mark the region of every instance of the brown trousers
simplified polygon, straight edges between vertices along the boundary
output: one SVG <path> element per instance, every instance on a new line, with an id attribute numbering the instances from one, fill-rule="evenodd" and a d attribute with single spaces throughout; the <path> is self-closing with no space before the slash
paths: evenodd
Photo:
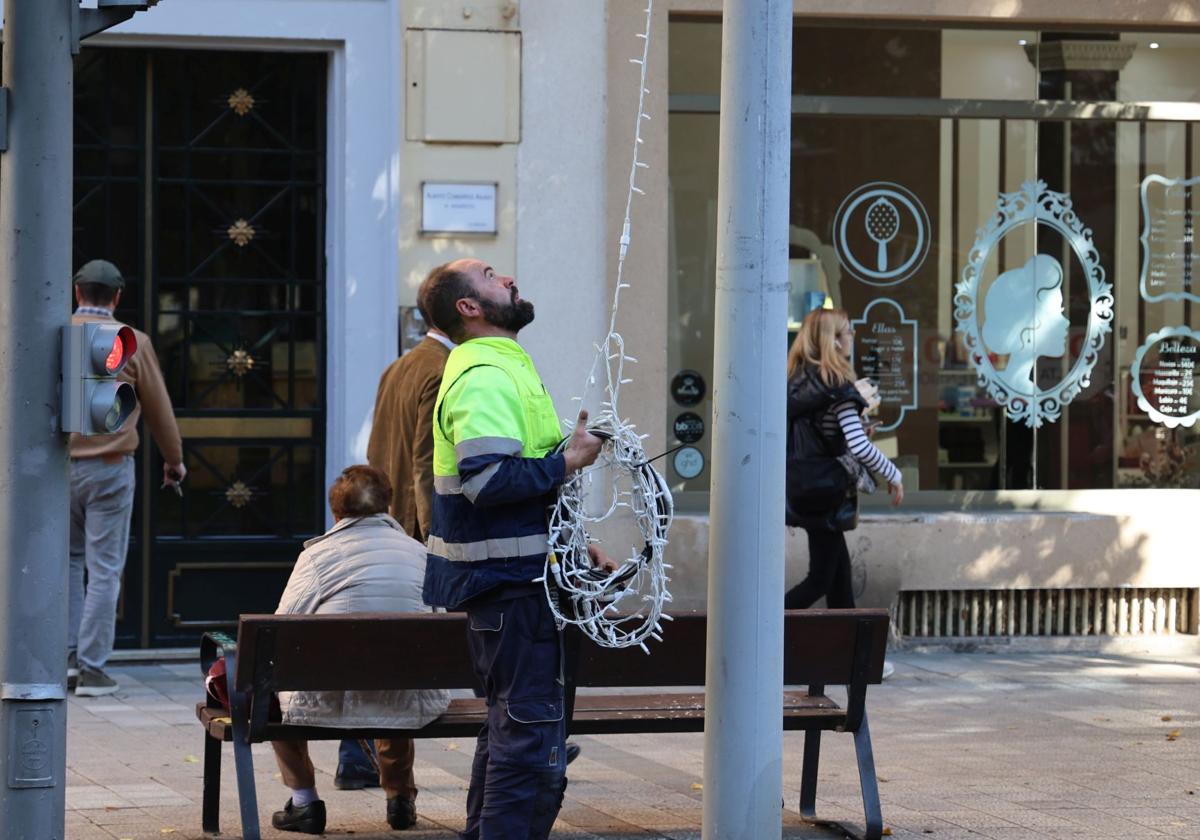
<path id="1" fill-rule="evenodd" d="M 379 759 L 380 785 L 389 799 L 397 796 L 415 801 L 417 790 L 413 769 L 415 757 L 414 741 L 410 738 L 376 739 L 375 744 Z M 295 790 L 315 788 L 315 773 L 309 754 L 307 741 L 299 740 L 271 741 L 285 786 Z"/>

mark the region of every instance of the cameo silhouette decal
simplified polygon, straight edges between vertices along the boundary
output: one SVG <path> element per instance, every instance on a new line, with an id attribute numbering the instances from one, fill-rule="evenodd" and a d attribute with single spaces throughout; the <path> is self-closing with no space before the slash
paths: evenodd
<path id="1" fill-rule="evenodd" d="M 884 286 L 896 284 L 912 276 L 924 262 L 930 247 L 929 218 L 923 205 L 911 191 L 896 183 L 877 181 L 865 184 L 852 191 L 841 203 L 834 219 L 834 245 L 840 263 L 856 278 L 871 285 Z"/>
<path id="2" fill-rule="evenodd" d="M 1009 419 L 1035 428 L 1060 418 L 1063 407 L 1090 385 L 1090 377 L 1113 322 L 1113 296 L 1090 231 L 1075 213 L 1069 195 L 1047 189 L 1044 182 L 1026 182 L 1018 192 L 1000 194 L 995 212 L 977 233 L 954 296 L 956 324 L 981 388 L 1007 410 Z M 1077 261 L 1088 291 L 1089 311 L 1085 337 L 1073 363 L 1069 357 L 1069 321 L 1065 313 L 1064 278 L 1069 267 L 1050 254 L 1036 254 L 1022 265 L 999 274 L 988 286 L 981 287 L 989 256 L 1005 236 L 1024 225 L 1042 225 L 1058 232 Z M 1050 387 L 1040 388 L 1036 375 L 1038 358 L 1066 358 L 1069 365 L 1064 376 Z"/>

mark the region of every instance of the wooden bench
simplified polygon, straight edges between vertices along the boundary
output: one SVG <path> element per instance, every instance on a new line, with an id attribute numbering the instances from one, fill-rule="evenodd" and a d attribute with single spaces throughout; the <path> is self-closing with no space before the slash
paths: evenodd
<path id="1" fill-rule="evenodd" d="M 201 651 L 202 665 L 224 656 L 232 710 L 198 703 L 197 714 L 205 729 L 202 823 L 204 832 L 217 834 L 222 742 L 232 740 L 244 840 L 259 840 L 260 832 L 250 744 L 278 740 L 329 740 L 407 736 L 418 738 L 474 738 L 487 717 L 482 699 L 454 699 L 444 715 L 419 730 L 347 729 L 286 725 L 270 719 L 271 697 L 278 690 L 472 688 L 476 683 L 467 654 L 464 614 L 358 614 L 304 616 L 242 615 L 236 642 L 221 634 L 206 634 Z M 784 730 L 805 730 L 800 812 L 814 822 L 821 731 L 853 732 L 865 815 L 865 839 L 881 837 L 882 821 L 865 705 L 867 685 L 880 683 L 889 618 L 885 610 L 791 610 L 785 613 L 784 675 L 787 686 L 808 686 L 808 691 L 786 691 L 781 711 Z M 676 615 L 648 656 L 638 648 L 610 651 L 585 642 L 580 646 L 577 685 L 582 688 L 702 687 L 704 680 L 706 633 L 705 614 Z M 618 733 L 703 732 L 705 696 L 699 693 L 658 692 L 603 694 L 584 691 L 576 700 L 570 735 Z M 844 709 L 824 694 L 826 685 L 846 685 L 848 700 Z"/>

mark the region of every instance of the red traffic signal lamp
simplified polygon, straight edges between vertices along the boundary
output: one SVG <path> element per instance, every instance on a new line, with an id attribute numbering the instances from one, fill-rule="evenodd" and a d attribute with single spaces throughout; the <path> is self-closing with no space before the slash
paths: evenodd
<path id="1" fill-rule="evenodd" d="M 138 404 L 135 391 L 129 383 L 118 380 L 117 376 L 138 348 L 134 330 L 122 324 L 103 322 L 89 322 L 69 325 L 63 329 L 62 390 L 63 401 L 62 431 L 90 435 L 111 434 L 119 431 Z"/>

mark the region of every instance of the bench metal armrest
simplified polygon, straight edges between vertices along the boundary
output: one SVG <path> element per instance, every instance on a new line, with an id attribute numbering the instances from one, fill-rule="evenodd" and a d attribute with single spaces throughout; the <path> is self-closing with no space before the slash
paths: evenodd
<path id="1" fill-rule="evenodd" d="M 252 685 L 249 694 L 249 726 L 248 737 L 252 743 L 264 741 L 264 735 L 269 719 L 271 703 L 274 696 L 274 681 L 273 677 L 275 642 L 275 631 L 271 629 L 263 629 L 258 633 L 254 672 L 251 677 Z"/>
<path id="2" fill-rule="evenodd" d="M 207 676 L 213 664 L 224 656 L 226 652 L 236 653 L 237 643 L 235 639 L 224 632 L 212 631 L 203 634 L 200 647 L 200 664 L 203 678 Z"/>
<path id="3" fill-rule="evenodd" d="M 854 646 L 851 682 L 847 687 L 847 698 L 845 731 L 857 733 L 862 725 L 865 715 L 865 702 L 872 649 L 871 621 L 862 620 L 857 623 Z"/>

